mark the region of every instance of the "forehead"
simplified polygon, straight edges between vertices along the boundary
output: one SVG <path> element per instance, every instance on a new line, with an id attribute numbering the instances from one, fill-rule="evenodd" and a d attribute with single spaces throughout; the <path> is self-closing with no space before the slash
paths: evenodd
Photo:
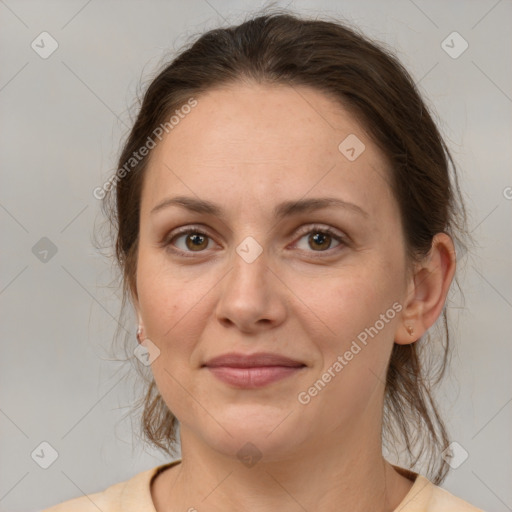
<path id="1" fill-rule="evenodd" d="M 227 87 L 217 88 L 196 97 L 197 105 L 174 126 L 153 151 L 145 179 L 141 210 L 146 211 L 168 195 L 187 193 L 207 199 L 229 197 L 231 201 L 240 198 L 271 208 L 274 199 L 299 199 L 310 192 L 314 195 L 337 192 L 342 199 L 364 204 L 371 210 L 376 198 L 391 198 L 385 159 L 370 139 L 363 127 L 342 105 L 323 93 L 308 87 L 253 84 L 234 84 Z"/>

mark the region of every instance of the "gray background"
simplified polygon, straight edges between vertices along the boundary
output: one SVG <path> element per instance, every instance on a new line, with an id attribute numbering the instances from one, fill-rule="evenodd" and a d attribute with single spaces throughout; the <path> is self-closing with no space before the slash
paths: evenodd
<path id="1" fill-rule="evenodd" d="M 119 313 L 119 292 L 108 286 L 112 278 L 110 263 L 91 244 L 93 228 L 101 222 L 99 203 L 91 192 L 113 172 L 121 138 L 129 130 L 131 106 L 141 78 L 148 79 L 170 49 L 179 48 L 191 36 L 220 24 L 239 22 L 245 14 L 261 7 L 264 3 L 226 0 L 160 1 L 78 1 L 56 2 L 0 0 L 1 31 L 0 84 L 2 183 L 0 190 L 0 220 L 2 232 L 2 260 L 0 280 L 1 334 L 2 338 L 0 424 L 1 434 L 0 511 L 34 511 L 86 493 L 95 492 L 169 460 L 139 442 L 132 433 L 138 420 L 124 417 L 137 394 L 129 375 L 134 370 L 111 359 L 110 348 Z M 456 331 L 453 366 L 438 395 L 453 439 L 469 453 L 468 459 L 450 474 L 442 487 L 488 511 L 512 510 L 511 422 L 512 418 L 511 326 L 512 288 L 510 267 L 512 188 L 511 163 L 512 61 L 511 0 L 453 1 L 391 1 L 303 1 L 274 3 L 308 14 L 323 13 L 352 21 L 368 34 L 391 45 L 419 83 L 458 164 L 470 211 L 470 227 L 479 245 L 474 253 L 463 256 L 465 304 L 457 294 L 450 306 Z M 42 31 L 48 31 L 60 46 L 51 56 L 43 60 L 30 46 Z M 59 457 L 48 469 L 42 469 L 30 455 L 44 440 L 54 447 Z M 440 45 L 455 30 L 470 44 L 459 58 L 451 58 Z M 46 236 L 58 251 L 44 256 L 37 241 Z M 134 318 L 121 321 L 136 346 Z"/>

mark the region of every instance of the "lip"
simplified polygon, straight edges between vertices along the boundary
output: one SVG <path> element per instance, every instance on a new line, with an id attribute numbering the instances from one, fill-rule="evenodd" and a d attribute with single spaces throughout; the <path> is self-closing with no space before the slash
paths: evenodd
<path id="1" fill-rule="evenodd" d="M 284 367 L 299 367 L 306 366 L 302 362 L 277 354 L 265 352 L 261 352 L 259 353 L 250 354 L 234 353 L 228 353 L 213 358 L 207 361 L 203 366 L 212 367 L 252 368 L 257 367 L 279 366 Z"/>
<path id="2" fill-rule="evenodd" d="M 293 375 L 298 373 L 307 366 L 300 362 L 281 355 L 269 353 L 243 354 L 230 353 L 213 358 L 203 365 L 218 379 L 228 384 L 239 388 L 248 389 L 259 388 Z"/>

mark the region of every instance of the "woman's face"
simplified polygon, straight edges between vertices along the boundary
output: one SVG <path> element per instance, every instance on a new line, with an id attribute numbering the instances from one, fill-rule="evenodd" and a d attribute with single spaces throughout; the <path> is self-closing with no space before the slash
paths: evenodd
<path id="1" fill-rule="evenodd" d="M 181 435 L 231 456 L 251 442 L 267 460 L 300 450 L 318 449 L 324 442 L 364 439 L 363 433 L 380 435 L 381 408 L 387 366 L 397 330 L 402 327 L 400 311 L 407 295 L 406 256 L 398 205 L 391 192 L 385 160 L 358 122 L 329 97 L 307 87 L 235 85 L 196 97 L 197 103 L 154 149 L 142 191 L 140 234 L 136 283 L 138 298 L 136 305 L 145 336 L 161 351 L 151 366 L 160 394 L 181 424 Z M 272 353 L 298 361 L 303 367 L 273 370 L 283 378 L 251 387 L 219 378 L 237 370 L 213 370 L 205 365 L 211 358 L 234 352 L 241 354 Z M 178 197 L 215 204 L 216 214 L 171 204 L 152 211 L 161 202 Z M 339 201 L 320 208 L 283 208 L 286 204 L 329 198 Z M 192 234 L 177 233 L 178 228 L 191 228 Z"/>

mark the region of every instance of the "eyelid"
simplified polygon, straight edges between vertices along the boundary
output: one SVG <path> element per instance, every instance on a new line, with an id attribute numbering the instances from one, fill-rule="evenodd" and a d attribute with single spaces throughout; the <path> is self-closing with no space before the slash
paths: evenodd
<path id="1" fill-rule="evenodd" d="M 293 244 L 294 247 L 300 239 L 307 234 L 316 231 L 331 235 L 336 240 L 341 244 L 335 248 L 331 248 L 325 251 L 305 251 L 313 254 L 318 253 L 315 257 L 321 257 L 326 254 L 331 255 L 331 251 L 335 251 L 341 246 L 346 246 L 350 244 L 350 240 L 348 236 L 336 229 L 330 226 L 317 223 L 302 226 L 296 231 L 298 238 Z M 174 247 L 171 242 L 182 235 L 193 233 L 205 235 L 209 238 L 214 241 L 214 237 L 210 235 L 209 230 L 202 225 L 198 224 L 197 225 L 191 224 L 174 229 L 170 234 L 165 236 L 159 245 L 167 249 L 172 247 L 170 250 L 175 253 L 187 257 L 193 257 L 194 251 L 183 251 Z M 207 251 L 197 251 L 198 255 Z"/>
<path id="2" fill-rule="evenodd" d="M 177 228 L 163 238 L 163 239 L 158 245 L 165 249 L 167 249 L 176 254 L 185 256 L 186 257 L 191 257 L 194 253 L 194 251 L 183 251 L 173 246 L 172 241 L 181 236 L 192 233 L 202 234 L 205 235 L 212 240 L 214 240 L 214 237 L 210 235 L 209 231 L 203 225 L 197 224 L 198 225 L 191 224 L 193 225 L 188 225 Z M 207 251 L 198 251 L 197 253 L 199 254 Z"/>
<path id="3" fill-rule="evenodd" d="M 336 229 L 330 226 L 317 223 L 312 223 L 314 224 L 306 225 L 299 229 L 298 234 L 299 238 L 292 244 L 296 245 L 301 238 L 308 233 L 317 232 L 321 232 L 329 235 L 339 242 L 339 246 L 323 251 L 305 251 L 316 257 L 325 257 L 340 249 L 341 246 L 348 246 L 350 242 L 348 236 Z"/>

